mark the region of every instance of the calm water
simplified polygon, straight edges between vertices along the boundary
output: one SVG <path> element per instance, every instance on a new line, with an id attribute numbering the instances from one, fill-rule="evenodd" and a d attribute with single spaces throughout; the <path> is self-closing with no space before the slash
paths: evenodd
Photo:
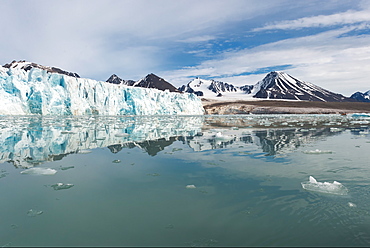
<path id="1" fill-rule="evenodd" d="M 242 116 L 144 117 L 0 117 L 0 197 L 0 246 L 370 246 L 370 150 L 369 117 L 329 115 L 287 115 L 273 116 L 246 115 Z M 308 183 L 311 175 L 318 183 Z"/>

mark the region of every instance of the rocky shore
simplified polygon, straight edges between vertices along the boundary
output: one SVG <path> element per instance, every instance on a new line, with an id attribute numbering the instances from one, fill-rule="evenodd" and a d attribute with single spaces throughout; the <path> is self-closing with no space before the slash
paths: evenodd
<path id="1" fill-rule="evenodd" d="M 370 103 L 360 102 L 330 102 L 308 101 L 292 101 L 270 100 L 244 101 L 240 100 L 232 101 L 223 101 L 203 98 L 202 103 L 205 110 L 205 114 L 216 114 L 220 115 L 237 114 L 335 114 L 366 113 L 370 113 Z"/>

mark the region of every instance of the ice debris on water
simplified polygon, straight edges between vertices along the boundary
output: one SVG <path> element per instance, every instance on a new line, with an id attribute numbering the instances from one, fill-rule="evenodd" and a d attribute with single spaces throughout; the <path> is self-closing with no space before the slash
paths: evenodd
<path id="1" fill-rule="evenodd" d="M 333 152 L 334 151 L 326 150 L 322 150 L 317 149 L 313 150 L 307 150 L 303 151 L 303 153 L 308 154 L 332 154 Z"/>
<path id="2" fill-rule="evenodd" d="M 91 150 L 83 149 L 85 150 L 79 150 L 78 153 L 81 154 L 86 154 L 91 153 Z"/>
<path id="3" fill-rule="evenodd" d="M 53 190 L 59 190 L 68 189 L 74 186 L 73 184 L 66 184 L 62 183 L 58 183 L 50 186 L 53 188 L 55 189 Z"/>
<path id="4" fill-rule="evenodd" d="M 357 205 L 351 202 L 348 202 L 348 206 L 351 207 L 356 207 Z"/>
<path id="5" fill-rule="evenodd" d="M 33 167 L 20 172 L 21 174 L 38 175 L 53 175 L 58 172 L 55 169 L 47 168 Z"/>
<path id="6" fill-rule="evenodd" d="M 28 209 L 27 216 L 31 217 L 35 217 L 42 214 L 44 212 L 42 211 L 36 210 L 30 209 L 29 211 Z"/>
<path id="7" fill-rule="evenodd" d="M 60 167 L 61 170 L 66 170 L 74 168 L 74 166 L 68 166 L 64 167 Z"/>
<path id="8" fill-rule="evenodd" d="M 303 188 L 307 190 L 312 191 L 323 193 L 333 194 L 340 195 L 347 195 L 348 193 L 348 189 L 340 183 L 336 181 L 333 181 L 333 183 L 325 182 L 317 182 L 317 180 L 312 176 L 310 176 L 308 182 L 302 182 L 301 184 Z"/>
<path id="9" fill-rule="evenodd" d="M 193 189 L 197 187 L 194 185 L 187 185 L 186 188 L 189 189 Z"/>

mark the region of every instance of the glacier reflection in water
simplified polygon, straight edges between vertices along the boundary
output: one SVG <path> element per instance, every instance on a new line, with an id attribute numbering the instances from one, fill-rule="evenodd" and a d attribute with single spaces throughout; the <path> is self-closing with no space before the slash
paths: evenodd
<path id="1" fill-rule="evenodd" d="M 153 116 L 127 117 L 103 116 L 60 117 L 23 116 L 13 117 L 4 116 L 0 118 L 1 159 L 0 178 L 0 193 L 3 199 L 0 208 L 0 246 L 15 246 L 366 246 L 370 244 L 369 154 L 370 142 L 369 128 L 370 120 L 368 116 L 314 115 L 246 115 L 242 116 Z"/>

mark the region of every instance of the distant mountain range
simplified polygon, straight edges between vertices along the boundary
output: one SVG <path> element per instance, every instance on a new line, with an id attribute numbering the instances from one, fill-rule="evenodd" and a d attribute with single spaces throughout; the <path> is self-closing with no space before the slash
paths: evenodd
<path id="1" fill-rule="evenodd" d="M 149 74 L 144 78 L 136 82 L 132 80 L 124 80 L 113 74 L 107 81 L 111 83 L 128 85 L 136 87 L 155 88 L 162 90 L 168 90 L 172 92 L 180 92 L 193 93 L 200 97 L 208 99 L 222 99 L 226 100 L 255 99 L 293 100 L 310 101 L 337 102 L 370 102 L 370 91 L 363 93 L 357 92 L 350 97 L 347 97 L 340 94 L 329 91 L 314 84 L 300 80 L 284 72 L 274 71 L 269 73 L 260 81 L 253 85 L 235 86 L 232 84 L 214 80 L 208 80 L 196 78 L 191 81 L 187 85 L 183 85 L 177 89 L 173 85 L 161 78 L 153 74 Z"/>
<path id="2" fill-rule="evenodd" d="M 253 85 L 235 86 L 229 83 L 219 81 L 196 78 L 191 81 L 187 84 L 177 88 L 162 78 L 152 73 L 137 81 L 131 80 L 124 80 L 120 78 L 115 74 L 109 77 L 106 82 L 119 85 L 124 85 L 136 87 L 153 88 L 165 91 L 183 93 L 181 92 L 193 93 L 202 98 L 213 98 L 229 100 L 236 99 L 255 99 L 295 100 L 312 101 L 335 102 L 370 102 L 370 90 L 363 93 L 357 92 L 348 97 L 330 91 L 322 88 L 314 84 L 300 80 L 284 72 L 274 71 L 269 73 L 260 81 Z M 32 62 L 28 62 L 24 61 L 13 61 L 9 64 L 6 64 L 2 67 L 9 68 L 20 68 L 27 71 L 33 68 L 39 68 L 49 72 L 62 74 L 78 78 L 80 77 L 77 73 L 69 72 L 63 70 L 55 67 L 43 66 Z"/>
<path id="3" fill-rule="evenodd" d="M 293 77 L 286 73 L 274 71 L 267 74 L 264 79 L 258 82 L 254 85 L 248 85 L 237 87 L 230 84 L 212 80 L 205 80 L 197 78 L 193 80 L 186 85 L 182 86 L 178 89 L 184 92 L 194 93 L 205 98 L 223 97 L 228 98 L 251 98 L 258 99 L 293 100 L 316 101 L 329 101 L 331 102 L 356 101 L 356 99 L 351 98 L 329 91 L 311 83 L 305 82 Z"/>

